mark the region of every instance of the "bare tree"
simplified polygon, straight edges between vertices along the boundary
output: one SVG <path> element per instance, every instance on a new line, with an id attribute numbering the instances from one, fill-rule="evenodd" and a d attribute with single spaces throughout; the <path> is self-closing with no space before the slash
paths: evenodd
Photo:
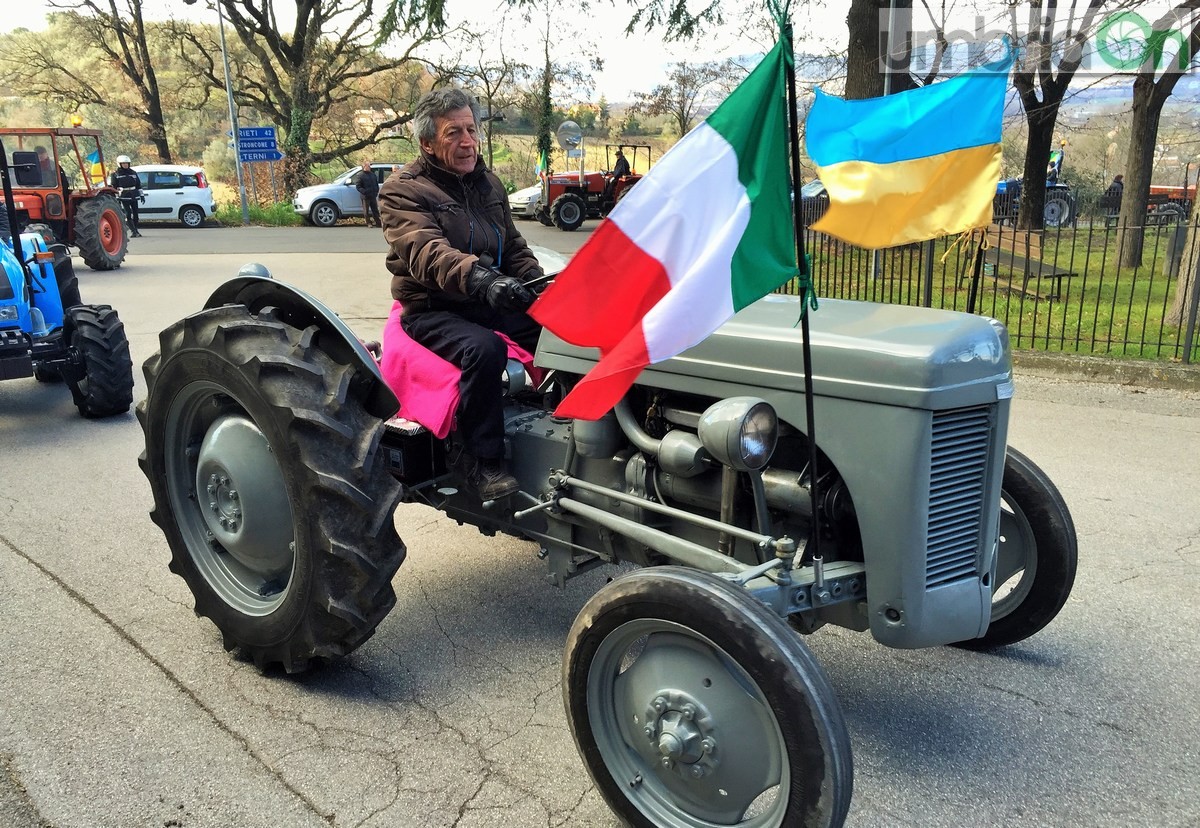
<path id="1" fill-rule="evenodd" d="M 488 122 L 485 132 L 487 163 L 490 168 L 493 164 L 492 125 L 503 118 L 502 110 L 516 104 L 521 94 L 515 83 L 531 74 L 531 69 L 528 65 L 507 55 L 505 51 L 506 29 L 502 24 L 497 32 L 485 34 L 469 31 L 465 36 L 468 50 L 474 50 L 474 56 L 471 60 L 458 63 L 453 72 L 469 88 L 473 90 L 486 107 Z"/>
<path id="2" fill-rule="evenodd" d="M 1181 22 L 1187 12 L 1200 8 L 1200 0 L 1187 0 L 1154 22 L 1150 36 L 1140 44 L 1145 47 L 1139 61 L 1140 67 L 1133 81 L 1133 92 L 1130 140 L 1124 174 L 1124 186 L 1119 223 L 1120 264 L 1134 268 L 1142 263 L 1144 227 L 1162 109 L 1184 72 L 1200 52 L 1200 17 L 1193 19 L 1190 30 L 1185 32 L 1173 28 L 1174 24 Z M 1164 53 L 1166 41 L 1174 31 L 1177 56 Z"/>
<path id="3" fill-rule="evenodd" d="M 1082 61 L 1085 41 L 1095 29 L 1096 17 L 1106 0 L 1089 0 L 1081 18 L 1076 22 L 1073 3 L 1064 20 L 1058 19 L 1057 0 L 1029 0 L 1028 30 L 1023 36 L 1027 51 L 1014 72 L 1013 83 L 1025 112 L 1028 128 L 1028 139 L 1018 220 L 1021 229 L 1040 228 L 1045 204 L 1046 171 L 1049 163 L 1054 130 L 1065 93 Z M 1018 43 L 1017 13 L 1014 7 L 1011 20 L 1013 41 Z"/>
<path id="4" fill-rule="evenodd" d="M 685 135 L 695 124 L 710 101 L 710 96 L 715 86 L 731 71 L 729 66 L 716 62 L 693 64 L 679 61 L 669 72 L 667 83 L 654 87 L 650 93 L 637 93 L 631 111 L 643 114 L 668 116 L 680 135 Z"/>
<path id="5" fill-rule="evenodd" d="M 237 105 L 251 107 L 283 130 L 284 187 L 292 191 L 306 182 L 311 164 L 346 157 L 392 134 L 411 117 L 407 109 L 390 105 L 391 115 L 373 121 L 363 134 L 353 133 L 343 140 L 314 151 L 310 143 L 315 123 L 362 94 L 370 80 L 418 62 L 417 52 L 440 35 L 426 22 L 395 30 L 408 40 L 396 56 L 386 56 L 379 51 L 380 31 L 374 24 L 375 10 L 374 0 L 295 0 L 295 22 L 286 30 L 276 17 L 274 0 L 217 0 L 241 44 L 234 95 Z M 185 54 L 195 68 L 215 88 L 225 85 L 213 55 L 220 55 L 208 29 L 180 23 L 178 29 Z"/>
<path id="6" fill-rule="evenodd" d="M 97 71 L 80 60 L 80 52 L 63 48 L 41 33 L 28 32 L 13 40 L 1 59 L 15 84 L 28 94 L 57 98 L 73 111 L 89 103 L 111 109 L 141 125 L 147 141 L 153 145 L 160 161 L 167 163 L 173 161 L 165 119 L 165 111 L 141 0 L 124 0 L 121 6 L 114 0 L 84 0 L 80 2 L 51 2 L 52 7 L 65 11 L 55 16 L 73 45 L 98 52 L 104 66 L 114 68 L 120 75 L 119 83 L 109 74 Z"/>

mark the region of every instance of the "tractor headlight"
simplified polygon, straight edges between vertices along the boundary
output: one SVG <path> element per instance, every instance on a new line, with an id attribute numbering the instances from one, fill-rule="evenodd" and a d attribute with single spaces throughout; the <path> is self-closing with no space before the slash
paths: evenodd
<path id="1" fill-rule="evenodd" d="M 702 414 L 698 426 L 698 434 L 703 445 L 716 460 L 739 471 L 760 470 L 768 463 L 774 451 L 778 436 L 778 418 L 772 406 L 757 397 L 733 397 L 715 403 Z"/>
<path id="2" fill-rule="evenodd" d="M 4 306 L 0 306 L 0 322 L 18 321 L 18 308 L 14 305 L 8 305 Z"/>

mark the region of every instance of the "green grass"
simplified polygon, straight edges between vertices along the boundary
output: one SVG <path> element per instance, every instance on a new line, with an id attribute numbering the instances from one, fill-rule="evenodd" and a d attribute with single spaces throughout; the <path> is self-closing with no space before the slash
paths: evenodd
<path id="1" fill-rule="evenodd" d="M 282 202 L 266 206 L 249 205 L 248 209 L 250 224 L 260 226 L 299 226 L 303 224 L 302 218 L 294 212 L 291 202 Z M 240 203 L 236 203 L 219 206 L 215 215 L 216 220 L 221 224 L 227 226 L 242 226 L 242 213 Z"/>

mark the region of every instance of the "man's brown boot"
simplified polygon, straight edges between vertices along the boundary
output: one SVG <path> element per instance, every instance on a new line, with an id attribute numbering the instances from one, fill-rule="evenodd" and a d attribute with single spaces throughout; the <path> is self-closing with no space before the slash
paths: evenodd
<path id="1" fill-rule="evenodd" d="M 459 448 L 457 455 L 452 457 L 449 463 L 451 471 L 465 483 L 483 501 L 496 500 L 510 496 L 519 490 L 519 484 L 515 477 L 508 473 L 502 459 L 479 459 Z"/>

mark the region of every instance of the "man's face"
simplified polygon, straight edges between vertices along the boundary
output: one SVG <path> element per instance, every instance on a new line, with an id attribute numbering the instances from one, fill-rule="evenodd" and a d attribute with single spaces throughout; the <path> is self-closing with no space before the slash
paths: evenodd
<path id="1" fill-rule="evenodd" d="M 422 149 L 431 155 L 445 168 L 460 175 L 469 173 L 475 168 L 478 156 L 479 139 L 473 115 L 469 107 L 462 107 L 435 119 L 436 130 L 434 138 L 430 141 L 421 141 Z"/>

